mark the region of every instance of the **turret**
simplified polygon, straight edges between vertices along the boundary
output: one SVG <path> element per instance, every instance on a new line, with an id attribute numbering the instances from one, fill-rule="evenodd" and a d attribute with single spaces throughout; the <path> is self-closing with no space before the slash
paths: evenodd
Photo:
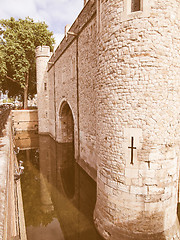
<path id="1" fill-rule="evenodd" d="M 94 219 L 97 229 L 105 239 L 119 240 L 138 239 L 151 239 L 155 240 L 168 239 L 179 239 L 179 224 L 177 220 L 177 204 L 179 161 L 178 146 L 180 124 L 178 120 L 180 102 L 178 90 L 179 90 L 180 40 L 178 13 L 180 4 L 178 0 L 170 1 L 158 0 L 154 1 L 142 0 L 126 0 L 104 1 L 97 0 L 97 11 L 98 41 L 98 77 L 96 82 L 97 142 L 98 165 L 97 182 L 97 200 L 94 215 Z"/>
<path id="2" fill-rule="evenodd" d="M 48 92 L 48 87 L 49 89 L 48 82 L 47 63 L 50 57 L 50 47 L 46 46 L 40 46 L 36 48 L 36 69 L 37 87 L 38 107 L 38 113 L 39 129 L 39 133 L 47 133 L 49 130 L 49 126 L 48 115 L 49 109 L 48 111 L 49 106 L 48 99 L 49 99 Z"/>

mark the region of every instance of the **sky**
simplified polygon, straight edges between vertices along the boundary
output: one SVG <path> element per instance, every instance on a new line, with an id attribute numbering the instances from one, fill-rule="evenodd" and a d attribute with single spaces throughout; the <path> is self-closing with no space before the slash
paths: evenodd
<path id="1" fill-rule="evenodd" d="M 57 47 L 64 36 L 64 31 L 65 25 L 73 23 L 83 7 L 84 1 L 82 0 L 0 0 L 0 19 L 10 19 L 8 18 L 13 17 L 16 19 L 28 17 L 33 18 L 35 22 L 40 21 L 44 21 L 49 26 L 48 30 L 53 31 L 56 42 Z"/>

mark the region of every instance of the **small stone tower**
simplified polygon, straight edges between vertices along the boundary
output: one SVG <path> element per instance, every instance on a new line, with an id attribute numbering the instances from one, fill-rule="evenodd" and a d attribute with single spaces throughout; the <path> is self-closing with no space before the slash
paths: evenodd
<path id="1" fill-rule="evenodd" d="M 38 110 L 39 131 L 39 133 L 47 133 L 49 132 L 49 128 L 48 111 L 49 106 L 48 87 L 49 89 L 48 82 L 47 63 L 49 59 L 51 54 L 50 51 L 50 47 L 46 46 L 40 46 L 36 48 L 36 74 L 37 82 Z"/>
<path id="2" fill-rule="evenodd" d="M 178 152 L 179 128 L 179 111 L 180 95 L 178 91 L 180 87 L 179 75 L 180 71 L 180 37 L 179 10 L 180 4 L 179 0 L 105 0 L 97 0 L 98 49 L 98 76 L 96 84 L 97 110 L 97 146 L 98 162 L 97 185 L 97 199 L 94 218 L 97 229 L 105 238 L 114 240 L 145 239 L 159 240 L 164 239 L 179 239 L 179 224 L 177 220 L 177 201 L 179 166 Z"/>

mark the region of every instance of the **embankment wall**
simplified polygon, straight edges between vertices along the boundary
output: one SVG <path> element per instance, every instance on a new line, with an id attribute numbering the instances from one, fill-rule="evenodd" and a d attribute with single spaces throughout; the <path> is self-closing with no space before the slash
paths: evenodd
<path id="1" fill-rule="evenodd" d="M 18 237 L 23 240 L 27 240 L 26 235 L 24 219 L 23 206 L 22 202 L 21 189 L 20 180 L 15 181 L 14 178 L 15 169 L 19 170 L 18 169 L 16 156 L 14 152 L 14 145 L 12 131 L 12 116 L 10 115 L 7 122 L 4 130 L 3 131 L 3 135 L 0 139 L 0 240 L 7 240 L 14 239 Z"/>
<path id="2" fill-rule="evenodd" d="M 14 110 L 11 112 L 12 116 L 13 134 L 15 142 L 15 145 L 19 147 L 21 149 L 29 149 L 36 148 L 38 145 L 38 114 L 37 110 Z"/>

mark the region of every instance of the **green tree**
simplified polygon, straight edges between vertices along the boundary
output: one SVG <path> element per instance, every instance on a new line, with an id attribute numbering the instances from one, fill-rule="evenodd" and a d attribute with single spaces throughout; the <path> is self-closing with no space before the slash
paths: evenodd
<path id="1" fill-rule="evenodd" d="M 24 19 L 15 20 L 12 16 L 10 19 L 4 19 L 0 20 L 0 87 L 2 91 L 9 90 L 9 97 L 20 96 L 23 101 L 24 108 L 27 108 L 27 104 L 28 96 L 33 96 L 36 92 L 35 54 L 35 49 L 37 46 L 44 45 L 50 46 L 51 50 L 54 43 L 53 33 L 48 30 L 48 26 L 43 22 L 34 22 L 34 20 L 28 17 Z"/>

